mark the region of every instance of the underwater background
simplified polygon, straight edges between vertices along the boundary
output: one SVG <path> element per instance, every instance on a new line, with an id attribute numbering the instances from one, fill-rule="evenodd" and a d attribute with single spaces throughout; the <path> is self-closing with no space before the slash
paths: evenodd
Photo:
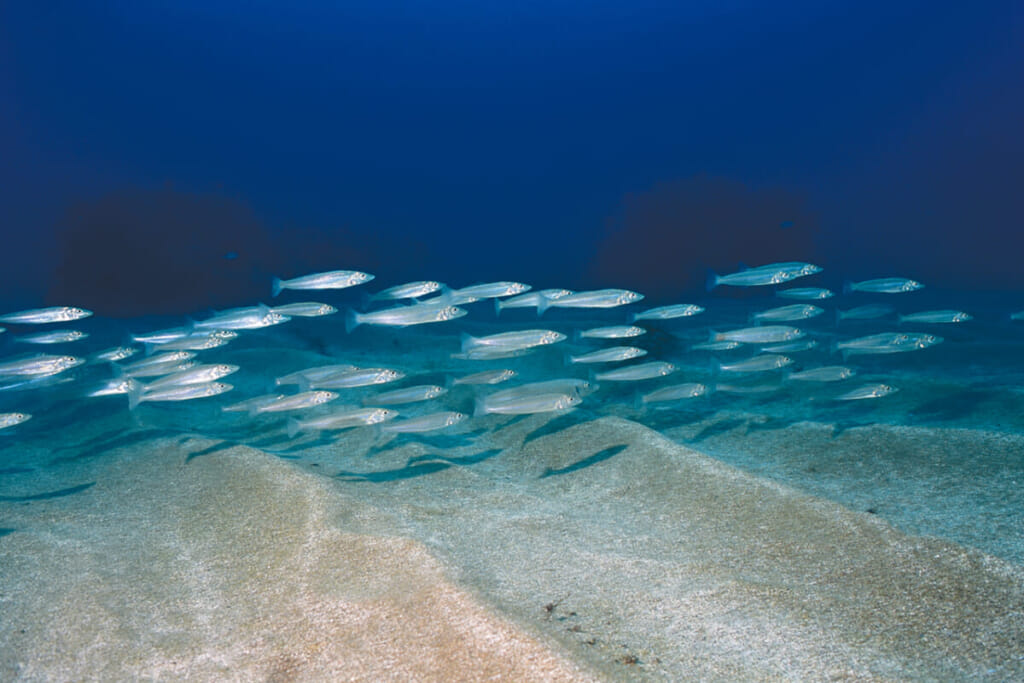
<path id="1" fill-rule="evenodd" d="M 460 2 L 286 3 L 23 3 L 0 7 L 0 547 L 0 680 L 1019 680 L 1024 678 L 1024 132 L 1024 12 L 1018 3 L 665 3 L 644 1 L 499 5 Z"/>

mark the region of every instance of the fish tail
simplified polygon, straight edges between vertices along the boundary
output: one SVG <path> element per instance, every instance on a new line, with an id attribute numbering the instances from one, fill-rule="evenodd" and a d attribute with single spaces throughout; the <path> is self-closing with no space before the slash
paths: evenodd
<path id="1" fill-rule="evenodd" d="M 301 426 L 298 420 L 294 418 L 289 418 L 287 424 L 287 431 L 289 439 L 295 438 L 301 428 Z"/>
<path id="2" fill-rule="evenodd" d="M 272 277 L 272 297 L 277 297 L 284 288 L 283 283 L 281 279 L 277 277 Z"/>
<path id="3" fill-rule="evenodd" d="M 717 357 L 711 357 L 709 361 L 709 367 L 712 377 L 717 377 L 721 373 L 722 369 L 722 365 L 720 361 Z"/>
<path id="4" fill-rule="evenodd" d="M 835 311 L 835 326 L 838 327 L 840 323 L 844 318 L 843 310 L 842 312 L 838 307 Z"/>
<path id="5" fill-rule="evenodd" d="M 634 396 L 633 405 L 635 409 L 640 410 L 644 409 L 646 405 L 646 400 L 645 402 L 644 397 L 640 391 L 635 391 Z"/>
<path id="6" fill-rule="evenodd" d="M 361 320 L 359 314 L 353 309 L 348 309 L 346 313 L 345 326 L 347 333 L 351 333 L 355 327 L 361 324 Z"/>
<path id="7" fill-rule="evenodd" d="M 136 384 L 136 385 L 129 387 L 127 394 L 129 403 L 129 410 L 134 411 L 139 404 L 144 400 L 142 393 L 145 386 L 140 383 Z"/>
<path id="8" fill-rule="evenodd" d="M 576 357 L 568 353 L 563 353 L 563 365 L 567 367 L 572 365 L 578 362 Z"/>
<path id="9" fill-rule="evenodd" d="M 542 294 L 538 297 L 537 308 L 537 313 L 538 317 L 542 316 L 545 311 L 550 307 L 551 301 L 548 297 Z"/>
<path id="10" fill-rule="evenodd" d="M 710 292 L 716 287 L 718 286 L 720 278 L 718 274 L 713 270 L 709 269 L 707 273 L 705 283 L 706 291 Z"/>
<path id="11" fill-rule="evenodd" d="M 361 305 L 364 310 L 369 308 L 373 300 L 373 296 L 365 291 L 361 293 Z"/>
<path id="12" fill-rule="evenodd" d="M 844 281 L 842 289 L 843 294 L 849 294 L 853 292 L 855 288 L 852 281 L 846 280 L 848 281 Z"/>
<path id="13" fill-rule="evenodd" d="M 488 414 L 487 405 L 486 407 L 485 397 L 481 396 L 477 396 L 474 401 L 474 410 L 473 414 L 475 417 L 484 415 Z"/>
<path id="14" fill-rule="evenodd" d="M 718 332 L 712 329 L 709 329 L 709 335 L 708 342 L 714 342 L 723 341 L 724 337 Z"/>
<path id="15" fill-rule="evenodd" d="M 498 298 L 493 299 L 494 304 L 495 316 L 499 318 L 502 308 L 502 301 Z"/>
<path id="16" fill-rule="evenodd" d="M 460 334 L 461 352 L 466 353 L 468 349 L 475 347 L 475 339 L 467 333 L 463 332 Z"/>

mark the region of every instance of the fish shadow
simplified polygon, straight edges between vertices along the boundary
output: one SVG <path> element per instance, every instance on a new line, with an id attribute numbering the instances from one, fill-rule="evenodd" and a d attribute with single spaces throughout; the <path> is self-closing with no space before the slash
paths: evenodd
<path id="1" fill-rule="evenodd" d="M 944 421 L 964 418 L 976 412 L 981 404 L 997 396 L 996 392 L 988 391 L 974 391 L 968 390 L 947 395 L 928 401 L 917 406 L 910 411 L 911 417 L 916 421 Z"/>
<path id="2" fill-rule="evenodd" d="M 46 500 L 69 496 L 82 492 L 94 486 L 96 482 L 89 483 L 67 488 L 49 492 L 24 496 L 0 496 L 0 501 L 5 502 L 22 502 Z"/>
<path id="3" fill-rule="evenodd" d="M 207 448 L 192 452 L 188 454 L 185 460 L 185 463 L 190 463 L 193 459 L 222 451 L 229 450 L 237 445 L 236 443 L 228 441 L 222 441 Z"/>
<path id="4" fill-rule="evenodd" d="M 771 431 L 785 429 L 800 421 L 792 418 L 784 418 L 770 417 L 763 421 L 750 421 L 747 425 L 746 432 L 747 436 L 753 432 L 764 431 Z"/>
<path id="5" fill-rule="evenodd" d="M 704 418 L 706 414 L 696 410 L 681 410 L 669 408 L 645 410 L 643 414 L 637 418 L 637 421 L 652 429 L 659 431 L 666 429 L 696 422 Z"/>
<path id="6" fill-rule="evenodd" d="M 0 538 L 13 533 L 18 530 L 14 528 L 0 528 Z"/>
<path id="7" fill-rule="evenodd" d="M 146 429 L 140 431 L 99 442 L 81 451 L 76 454 L 53 459 L 49 464 L 67 463 L 99 456 L 111 450 L 144 442 L 148 440 L 170 436 L 179 435 L 177 431 L 162 429 Z"/>
<path id="8" fill-rule="evenodd" d="M 10 467 L 8 468 L 0 468 L 0 475 L 8 475 L 15 474 L 26 473 L 34 471 L 34 468 L 16 467 Z"/>
<path id="9" fill-rule="evenodd" d="M 523 445 L 530 443 L 532 441 L 548 435 L 560 432 L 568 428 L 592 420 L 590 416 L 582 411 L 574 410 L 560 416 L 553 418 L 537 429 L 527 434 L 524 438 Z"/>
<path id="10" fill-rule="evenodd" d="M 688 442 L 693 443 L 700 442 L 714 436 L 720 435 L 744 425 L 749 421 L 742 418 L 733 418 L 720 421 L 708 426 L 703 429 Z"/>
<path id="11" fill-rule="evenodd" d="M 566 467 L 554 469 L 546 468 L 539 478 L 544 478 L 563 475 L 578 471 L 609 459 L 620 453 L 628 448 L 628 444 L 618 444 L 620 445 L 610 446 L 595 453 Z"/>
<path id="12" fill-rule="evenodd" d="M 344 471 L 337 473 L 335 477 L 348 481 L 365 481 L 375 483 L 383 483 L 413 478 L 432 474 L 453 467 L 449 462 L 439 462 L 435 461 L 412 464 L 407 464 L 405 467 L 377 472 L 363 473 Z"/>
<path id="13" fill-rule="evenodd" d="M 449 457 L 433 455 L 427 455 L 417 456 L 409 459 L 407 466 L 428 461 L 433 462 L 442 461 L 454 465 L 465 466 L 477 464 L 494 457 L 502 453 L 504 449 L 491 449 L 468 456 L 456 457 Z"/>

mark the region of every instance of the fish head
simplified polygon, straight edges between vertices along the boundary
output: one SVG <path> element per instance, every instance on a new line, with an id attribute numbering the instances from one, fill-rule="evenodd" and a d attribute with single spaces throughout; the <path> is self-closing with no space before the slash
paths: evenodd
<path id="1" fill-rule="evenodd" d="M 79 366 L 85 362 L 84 359 L 72 356 L 63 356 L 58 359 L 57 364 L 61 367 L 66 369 Z"/>
<path id="2" fill-rule="evenodd" d="M 467 311 L 464 309 L 454 306 L 448 306 L 442 309 L 440 317 L 441 320 L 452 320 L 466 315 Z"/>
<path id="3" fill-rule="evenodd" d="M 239 366 L 230 364 L 219 364 L 215 366 L 215 371 L 220 377 L 225 376 L 231 374 L 235 372 L 239 369 Z"/>
<path id="4" fill-rule="evenodd" d="M 92 315 L 91 311 L 76 307 L 66 307 L 61 313 L 60 319 L 65 321 L 76 320 L 87 317 Z"/>
<path id="5" fill-rule="evenodd" d="M 504 382 L 514 377 L 518 374 L 516 370 L 504 370 L 499 376 Z"/>
<path id="6" fill-rule="evenodd" d="M 662 370 L 662 375 L 666 375 L 673 372 L 678 368 L 674 364 L 670 363 L 665 363 Z"/>
<path id="7" fill-rule="evenodd" d="M 821 267 L 814 264 L 806 264 L 798 271 L 802 275 L 810 275 L 818 273 L 823 270 Z"/>
<path id="8" fill-rule="evenodd" d="M 238 337 L 238 332 L 231 330 L 217 330 L 210 332 L 209 337 L 214 338 L 221 339 L 227 341 Z"/>
<path id="9" fill-rule="evenodd" d="M 965 312 L 957 312 L 953 317 L 953 322 L 961 322 L 973 320 L 973 316 Z"/>
<path id="10" fill-rule="evenodd" d="M 691 396 L 695 397 L 700 396 L 706 394 L 707 390 L 707 386 L 701 383 L 696 383 L 691 392 Z"/>
<path id="11" fill-rule="evenodd" d="M 374 275 L 363 272 L 354 272 L 352 276 L 351 281 L 355 283 L 365 283 L 371 281 L 376 277 Z"/>
<path id="12" fill-rule="evenodd" d="M 921 289 L 925 286 L 921 283 L 913 280 L 907 280 L 904 284 L 901 289 L 903 291 L 913 291 Z"/>
<path id="13" fill-rule="evenodd" d="M 467 415 L 463 413 L 459 412 L 452 412 L 448 417 L 446 421 L 446 425 L 449 426 L 460 423 L 466 419 Z"/>
<path id="14" fill-rule="evenodd" d="M 443 386 L 433 385 L 427 390 L 426 394 L 427 398 L 435 398 L 442 395 L 446 393 L 447 391 Z"/>
<path id="15" fill-rule="evenodd" d="M 316 310 L 316 314 L 320 316 L 329 315 L 337 313 L 338 309 L 332 305 L 326 304 L 321 304 Z"/>
<path id="16" fill-rule="evenodd" d="M 319 390 L 313 392 L 313 399 L 315 404 L 321 404 L 326 403 L 338 397 L 338 393 L 329 391 Z"/>
<path id="17" fill-rule="evenodd" d="M 696 315 L 702 313 L 707 309 L 699 305 L 689 305 L 686 310 L 686 315 L 689 316 Z"/>
<path id="18" fill-rule="evenodd" d="M 555 331 L 547 331 L 541 338 L 541 344 L 551 344 L 563 341 L 568 338 L 565 334 Z"/>
<path id="19" fill-rule="evenodd" d="M 777 361 L 778 367 L 781 367 L 789 365 L 793 363 L 793 359 L 787 356 L 781 355 Z"/>
<path id="20" fill-rule="evenodd" d="M 533 287 L 522 283 L 511 283 L 507 290 L 508 294 L 512 295 L 524 293 L 528 291 Z"/>
<path id="21" fill-rule="evenodd" d="M 627 304 L 639 301 L 643 299 L 645 295 L 632 291 L 624 291 L 617 297 L 617 302 L 620 304 Z"/>

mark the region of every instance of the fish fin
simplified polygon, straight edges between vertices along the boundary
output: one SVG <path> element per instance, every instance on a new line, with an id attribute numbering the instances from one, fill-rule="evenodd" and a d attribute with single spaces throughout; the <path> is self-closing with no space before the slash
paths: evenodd
<path id="1" fill-rule="evenodd" d="M 720 333 L 713 329 L 709 329 L 709 336 L 708 341 L 713 342 L 724 341 L 723 337 Z"/>
<path id="2" fill-rule="evenodd" d="M 722 369 L 722 365 L 720 361 L 717 357 L 711 357 L 709 360 L 709 367 L 712 377 L 717 377 L 721 373 Z"/>
<path id="3" fill-rule="evenodd" d="M 373 296 L 369 293 L 365 291 L 361 293 L 361 305 L 364 310 L 367 310 L 370 306 L 373 300 Z"/>
<path id="4" fill-rule="evenodd" d="M 136 386 L 130 387 L 127 393 L 129 404 L 129 410 L 134 411 L 138 405 L 143 399 L 142 393 L 144 389 L 144 385 L 139 382 Z"/>
<path id="5" fill-rule="evenodd" d="M 305 392 L 311 390 L 311 384 L 308 378 L 304 377 L 298 377 L 296 383 L 300 392 Z"/>
<path id="6" fill-rule="evenodd" d="M 643 394 L 639 391 L 635 391 L 634 395 L 633 406 L 636 410 L 641 410 L 645 408 L 646 404 L 643 400 Z"/>
<path id="7" fill-rule="evenodd" d="M 575 328 L 572 332 L 572 340 L 574 343 L 579 342 L 583 339 L 582 334 L 583 331 Z"/>
<path id="8" fill-rule="evenodd" d="M 838 327 L 840 323 L 844 318 L 843 311 L 837 308 L 835 311 L 835 326 Z"/>
<path id="9" fill-rule="evenodd" d="M 354 328 L 361 324 L 360 315 L 353 309 L 348 309 L 346 313 L 345 324 L 346 332 L 351 333 Z"/>
<path id="10" fill-rule="evenodd" d="M 843 294 L 849 294 L 854 291 L 854 283 L 848 280 L 844 281 L 842 289 Z"/>
<path id="11" fill-rule="evenodd" d="M 706 276 L 705 283 L 705 287 L 708 292 L 712 291 L 719 283 L 719 277 L 717 273 L 713 270 L 709 269 Z"/>
<path id="12" fill-rule="evenodd" d="M 288 437 L 292 440 L 297 435 L 300 430 L 300 424 L 298 420 L 294 418 L 289 418 L 287 422 L 287 429 Z"/>
<path id="13" fill-rule="evenodd" d="M 460 335 L 460 346 L 462 353 L 466 353 L 468 349 L 474 347 L 474 338 L 467 333 L 463 332 Z"/>
<path id="14" fill-rule="evenodd" d="M 545 295 L 541 293 L 538 298 L 537 307 L 537 314 L 540 318 L 546 310 L 550 307 L 552 300 Z"/>
<path id="15" fill-rule="evenodd" d="M 499 318 L 502 308 L 502 302 L 500 298 L 494 298 L 493 300 L 494 304 L 495 316 Z"/>
<path id="16" fill-rule="evenodd" d="M 439 294 L 437 298 L 437 303 L 443 306 L 448 306 L 453 299 L 454 290 L 449 285 L 442 285 L 439 291 Z"/>
<path id="17" fill-rule="evenodd" d="M 567 352 L 563 354 L 563 365 L 568 367 L 578 362 L 576 358 L 571 354 Z"/>
<path id="18" fill-rule="evenodd" d="M 473 413 L 474 417 L 478 416 L 482 416 L 488 414 L 487 408 L 485 402 L 485 397 L 477 395 L 474 400 L 474 411 Z"/>
<path id="19" fill-rule="evenodd" d="M 638 317 L 638 314 L 634 312 L 630 312 L 628 316 L 628 320 L 629 324 L 633 324 L 637 321 Z"/>
<path id="20" fill-rule="evenodd" d="M 277 297 L 283 289 L 283 283 L 281 279 L 277 277 L 272 277 L 272 297 Z"/>
<path id="21" fill-rule="evenodd" d="M 901 315 L 897 315 L 898 320 L 897 321 L 899 325 L 900 325 L 904 324 L 905 320 L 904 321 L 905 316 Z"/>

